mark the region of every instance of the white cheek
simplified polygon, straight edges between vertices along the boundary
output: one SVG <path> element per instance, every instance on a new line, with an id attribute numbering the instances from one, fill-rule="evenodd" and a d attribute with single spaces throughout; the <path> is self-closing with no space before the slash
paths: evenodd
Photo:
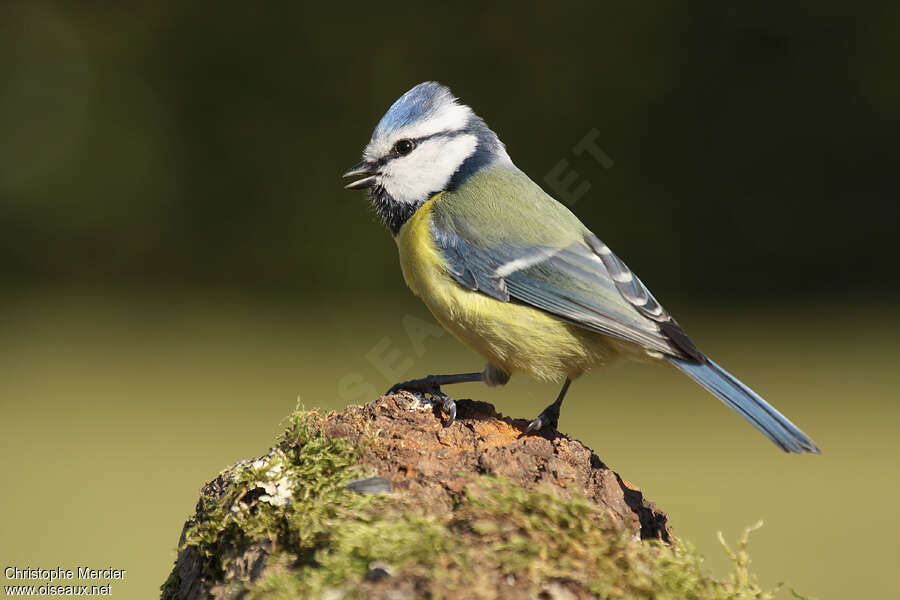
<path id="1" fill-rule="evenodd" d="M 432 193 L 444 190 L 451 178 L 465 160 L 474 153 L 477 145 L 477 137 L 468 134 L 449 138 L 433 138 L 422 143 L 408 156 L 390 161 L 383 170 L 381 182 L 389 194 L 398 202 L 415 203 L 425 200 Z"/>

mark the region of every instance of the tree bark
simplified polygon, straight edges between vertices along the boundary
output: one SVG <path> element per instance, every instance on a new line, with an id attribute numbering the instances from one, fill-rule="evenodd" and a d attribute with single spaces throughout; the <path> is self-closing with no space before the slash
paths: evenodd
<path id="1" fill-rule="evenodd" d="M 365 476 L 344 487 L 360 494 L 387 492 L 386 496 L 420 508 L 422 515 L 438 523 L 452 521 L 460 500 L 475 483 L 490 475 L 524 490 L 566 498 L 579 497 L 608 518 L 614 530 L 624 531 L 636 539 L 671 540 L 666 515 L 645 499 L 641 491 L 607 467 L 595 453 L 580 442 L 555 431 L 523 436 L 527 421 L 503 417 L 488 403 L 460 399 L 456 421 L 449 427 L 442 427 L 439 411 L 402 392 L 362 406 L 351 406 L 338 413 L 323 415 L 316 422 L 317 434 L 330 439 L 344 439 L 357 449 L 357 466 Z M 223 499 L 240 474 L 266 457 L 233 465 L 204 486 L 195 516 L 183 528 L 175 568 L 163 588 L 163 598 L 195 599 L 244 597 L 259 579 L 274 569 L 289 572 L 300 559 L 271 561 L 280 550 L 278 533 L 237 544 L 187 545 L 189 532 L 210 515 L 210 507 Z M 357 593 L 366 585 L 366 597 L 417 597 L 427 594 L 421 583 L 400 575 L 391 564 L 372 564 L 353 590 L 340 587 L 333 597 Z M 271 508 L 294 500 L 278 491 L 291 483 L 274 481 L 253 486 L 245 484 L 234 503 L 249 507 L 267 498 Z M 564 579 L 536 590 L 545 597 L 592 597 L 582 587 Z M 502 597 L 534 597 L 535 592 L 512 586 Z M 221 568 L 213 574 L 208 567 L 211 549 Z"/>

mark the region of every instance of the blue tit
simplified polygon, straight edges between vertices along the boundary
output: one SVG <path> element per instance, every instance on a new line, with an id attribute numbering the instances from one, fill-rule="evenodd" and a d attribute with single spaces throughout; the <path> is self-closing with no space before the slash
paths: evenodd
<path id="1" fill-rule="evenodd" d="M 488 363 L 481 372 L 429 376 L 396 384 L 391 391 L 403 389 L 433 397 L 454 422 L 456 404 L 440 387 L 448 384 L 481 381 L 492 387 L 505 384 L 513 374 L 526 373 L 539 380 L 564 381 L 557 399 L 529 424 L 527 431 L 557 427 L 561 405 L 572 380 L 621 356 L 675 366 L 735 410 L 785 452 L 820 452 L 816 445 L 804 432 L 744 384 L 704 355 L 631 270 L 565 206 L 557 202 L 514 165 L 499 137 L 467 106 L 460 103 L 447 88 L 435 82 L 423 82 L 401 96 L 378 123 L 360 161 L 343 175 L 358 178 L 345 188 L 367 190 L 373 208 L 396 239 L 404 279 L 441 325 Z"/>

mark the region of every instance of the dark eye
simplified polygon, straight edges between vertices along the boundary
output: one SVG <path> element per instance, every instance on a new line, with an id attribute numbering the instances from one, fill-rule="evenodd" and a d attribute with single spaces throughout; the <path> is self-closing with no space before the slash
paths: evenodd
<path id="1" fill-rule="evenodd" d="M 408 154 L 414 149 L 415 143 L 411 140 L 407 139 L 403 139 L 396 142 L 393 148 L 394 153 L 399 156 L 403 156 Z"/>

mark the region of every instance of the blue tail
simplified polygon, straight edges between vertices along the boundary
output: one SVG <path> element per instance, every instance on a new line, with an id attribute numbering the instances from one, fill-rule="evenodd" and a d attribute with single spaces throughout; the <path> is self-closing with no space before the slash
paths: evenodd
<path id="1" fill-rule="evenodd" d="M 800 453 L 809 452 L 819 454 L 820 450 L 810 438 L 790 421 L 753 391 L 715 363 L 708 359 L 704 362 L 700 362 L 672 357 L 666 357 L 671 363 L 720 399 L 746 419 L 784 451 Z"/>

